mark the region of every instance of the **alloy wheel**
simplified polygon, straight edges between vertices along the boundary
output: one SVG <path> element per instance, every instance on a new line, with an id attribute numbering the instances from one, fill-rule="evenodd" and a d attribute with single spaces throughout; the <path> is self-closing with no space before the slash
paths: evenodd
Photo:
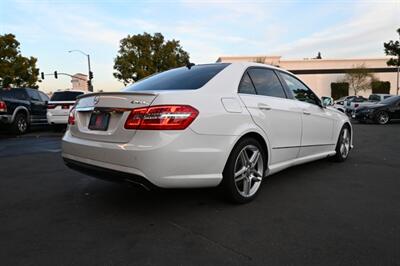
<path id="1" fill-rule="evenodd" d="M 21 117 L 22 118 L 18 119 L 17 124 L 18 130 L 22 133 L 26 131 L 27 127 L 27 123 L 25 119 Z"/>
<path id="2" fill-rule="evenodd" d="M 350 149 L 350 133 L 348 128 L 344 128 L 342 132 L 342 134 L 340 146 L 340 152 L 343 158 L 345 158 L 348 156 Z"/>
<path id="3" fill-rule="evenodd" d="M 378 117 L 378 120 L 379 124 L 386 124 L 389 120 L 389 115 L 385 112 L 381 112 Z"/>
<path id="4" fill-rule="evenodd" d="M 256 146 L 252 145 L 247 145 L 241 150 L 236 159 L 234 169 L 234 180 L 237 191 L 244 197 L 250 197 L 254 195 L 258 190 L 261 184 L 263 176 L 264 165 L 261 151 Z"/>

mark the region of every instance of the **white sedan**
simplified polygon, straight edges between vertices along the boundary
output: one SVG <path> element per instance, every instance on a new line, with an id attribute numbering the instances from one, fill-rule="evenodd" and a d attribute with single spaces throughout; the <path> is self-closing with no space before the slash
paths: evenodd
<path id="1" fill-rule="evenodd" d="M 304 83 L 291 73 L 268 65 L 253 63 L 217 63 L 182 67 L 163 72 L 139 81 L 119 92 L 85 94 L 78 98 L 76 106 L 70 113 L 68 121 L 69 127 L 63 138 L 62 155 L 67 165 L 74 169 L 101 178 L 138 183 L 146 187 L 179 188 L 221 186 L 231 200 L 242 203 L 250 201 L 256 196 L 263 179 L 267 176 L 292 166 L 332 156 L 336 161 L 345 161 L 352 147 L 352 127 L 347 116 L 333 108 L 323 106 L 322 102 Z"/>

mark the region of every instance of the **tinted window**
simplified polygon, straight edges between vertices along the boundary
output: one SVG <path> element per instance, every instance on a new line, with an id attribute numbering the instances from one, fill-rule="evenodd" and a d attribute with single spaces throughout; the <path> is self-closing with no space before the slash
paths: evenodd
<path id="1" fill-rule="evenodd" d="M 49 97 L 44 93 L 39 91 L 39 95 L 40 95 L 42 101 L 49 101 Z"/>
<path id="2" fill-rule="evenodd" d="M 317 104 L 320 102 L 318 97 L 307 87 L 301 82 L 297 79 L 285 73 L 281 72 L 282 77 L 286 83 L 289 89 L 297 100 L 307 102 L 313 104 Z"/>
<path id="3" fill-rule="evenodd" d="M 56 92 L 51 96 L 50 100 L 53 101 L 75 101 L 77 96 L 84 94 L 82 93 L 84 92 L 68 91 L 64 91 L 62 92 Z"/>
<path id="4" fill-rule="evenodd" d="M 250 94 L 256 94 L 256 92 L 252 82 L 247 72 L 244 74 L 239 86 L 239 93 Z"/>
<path id="5" fill-rule="evenodd" d="M 188 67 L 182 67 L 173 69 L 157 74 L 151 76 L 147 78 L 141 80 L 124 89 L 124 91 L 136 91 L 159 90 L 194 90 L 199 88 L 203 86 L 210 80 L 227 66 L 230 64 L 211 64 L 209 65 L 201 65 L 193 66 L 189 69 Z"/>
<path id="6" fill-rule="evenodd" d="M 29 97 L 33 100 L 37 101 L 41 101 L 40 97 L 38 92 L 34 90 L 27 90 Z"/>
<path id="7" fill-rule="evenodd" d="M 16 88 L 18 89 L 6 89 L 0 90 L 0 97 L 7 98 L 11 98 L 21 100 L 27 100 L 27 96 L 25 91 L 24 89 L 20 89 Z"/>
<path id="8" fill-rule="evenodd" d="M 274 72 L 275 71 L 273 71 L 269 69 L 253 68 L 248 71 L 252 81 L 256 89 L 257 93 L 257 94 L 262 95 L 275 97 L 286 98 L 283 88 L 278 78 Z"/>
<path id="9" fill-rule="evenodd" d="M 380 101 L 381 99 L 379 95 L 375 95 L 373 94 L 369 96 L 369 100 L 372 101 Z"/>

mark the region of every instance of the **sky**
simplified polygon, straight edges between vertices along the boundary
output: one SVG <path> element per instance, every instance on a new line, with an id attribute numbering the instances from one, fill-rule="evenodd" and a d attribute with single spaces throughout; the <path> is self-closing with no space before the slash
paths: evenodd
<path id="1" fill-rule="evenodd" d="M 184 50 L 190 53 L 191 63 L 214 63 L 220 55 L 279 55 L 285 58 L 308 58 L 315 57 L 319 51 L 324 58 L 347 58 L 384 57 L 383 42 L 399 38 L 395 30 L 400 27 L 400 0 L 388 1 L 331 1 L 327 0 L 315 1 L 232 1 L 191 1 L 187 0 L 175 1 L 90 0 L 18 1 L 0 0 L 0 34 L 13 33 L 21 44 L 21 55 L 36 57 L 41 72 L 87 73 L 87 62 L 85 56 L 79 53 L 68 53 L 69 50 L 79 49 L 90 55 L 94 77 L 93 82 L 95 90 L 116 91 L 124 88 L 123 84 L 113 77 L 113 67 L 120 40 L 128 35 L 160 32 L 168 39 L 179 40 Z M 58 79 L 48 76 L 39 85 L 40 89 L 47 92 L 71 87 L 70 78 L 62 75 Z"/>

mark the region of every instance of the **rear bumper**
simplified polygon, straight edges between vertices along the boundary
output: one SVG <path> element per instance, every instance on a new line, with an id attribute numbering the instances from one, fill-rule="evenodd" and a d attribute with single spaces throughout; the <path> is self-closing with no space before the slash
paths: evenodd
<path id="1" fill-rule="evenodd" d="M 13 123 L 12 122 L 12 115 L 1 115 L 0 113 L 0 123 L 7 124 Z"/>
<path id="2" fill-rule="evenodd" d="M 180 132 L 144 131 L 137 131 L 130 143 L 113 143 L 101 142 L 74 137 L 68 130 L 64 136 L 62 144 L 62 155 L 65 160 L 73 161 L 99 168 L 125 173 L 143 178 L 157 187 L 168 188 L 210 187 L 218 185 L 222 179 L 222 173 L 231 148 L 236 140 L 236 136 L 200 135 L 189 129 Z"/>
<path id="3" fill-rule="evenodd" d="M 149 190 L 154 187 L 154 184 L 150 183 L 148 180 L 141 176 L 137 175 L 114 170 L 107 168 L 95 166 L 91 164 L 82 163 L 82 162 L 70 159 L 64 157 L 64 161 L 67 166 L 72 169 L 84 174 L 101 179 L 108 181 L 115 182 L 128 183 L 132 183 L 143 187 Z"/>
<path id="4" fill-rule="evenodd" d="M 68 120 L 68 115 L 52 115 L 51 113 L 47 113 L 47 120 L 49 124 L 67 124 Z"/>

